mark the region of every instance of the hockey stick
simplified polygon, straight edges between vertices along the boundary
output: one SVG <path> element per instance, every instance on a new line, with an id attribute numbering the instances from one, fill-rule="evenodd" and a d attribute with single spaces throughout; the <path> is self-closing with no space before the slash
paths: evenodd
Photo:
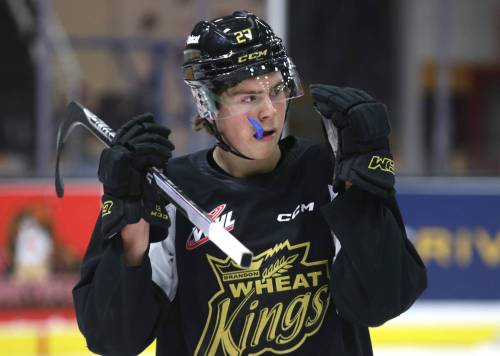
<path id="1" fill-rule="evenodd" d="M 156 168 L 151 168 L 147 173 L 152 175 L 154 182 L 163 196 L 171 202 L 199 229 L 217 246 L 238 265 L 243 268 L 248 268 L 252 262 L 253 253 L 249 250 L 220 224 L 215 222 L 209 218 L 207 213 L 200 208 L 192 201 L 161 172 Z M 86 128 L 99 139 L 108 147 L 116 134 L 108 125 L 89 110 L 77 102 L 71 101 L 67 107 L 65 115 L 65 120 L 60 124 L 57 136 L 57 145 L 55 175 L 55 183 L 57 196 L 62 197 L 64 193 L 64 187 L 59 168 L 61 153 L 65 142 L 74 127 L 80 125 Z"/>

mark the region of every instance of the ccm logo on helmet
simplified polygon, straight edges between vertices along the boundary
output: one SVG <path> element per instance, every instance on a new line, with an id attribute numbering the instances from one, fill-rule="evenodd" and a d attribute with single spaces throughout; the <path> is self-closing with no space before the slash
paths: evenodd
<path id="1" fill-rule="evenodd" d="M 297 206 L 292 213 L 279 214 L 277 218 L 278 223 L 279 222 L 287 222 L 293 220 L 300 213 L 302 213 L 308 211 L 312 212 L 314 209 L 314 202 L 311 202 L 307 204 L 302 203 Z"/>
<path id="2" fill-rule="evenodd" d="M 243 63 L 247 61 L 256 60 L 260 59 L 268 55 L 267 54 L 268 49 L 263 49 L 265 50 L 258 51 L 248 54 L 243 55 L 238 57 L 237 62 L 239 63 Z"/>

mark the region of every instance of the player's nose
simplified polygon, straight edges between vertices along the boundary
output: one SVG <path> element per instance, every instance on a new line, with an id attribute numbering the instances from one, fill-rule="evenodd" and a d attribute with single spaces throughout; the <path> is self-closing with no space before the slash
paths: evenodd
<path id="1" fill-rule="evenodd" d="M 277 111 L 271 99 L 268 95 L 265 95 L 259 108 L 259 110 L 258 119 L 262 121 L 273 117 L 276 115 Z"/>

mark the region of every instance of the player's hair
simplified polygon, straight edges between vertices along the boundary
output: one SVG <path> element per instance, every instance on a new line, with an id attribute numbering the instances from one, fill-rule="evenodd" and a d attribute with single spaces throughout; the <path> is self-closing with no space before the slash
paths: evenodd
<path id="1" fill-rule="evenodd" d="M 204 131 L 209 134 L 213 136 L 217 135 L 216 134 L 213 126 L 207 119 L 203 118 L 199 115 L 197 115 L 193 118 L 192 122 L 192 126 L 193 130 L 197 132 Z"/>

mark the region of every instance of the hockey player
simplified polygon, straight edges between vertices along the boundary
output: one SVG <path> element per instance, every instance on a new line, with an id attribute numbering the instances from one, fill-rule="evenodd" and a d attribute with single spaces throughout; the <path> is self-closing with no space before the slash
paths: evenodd
<path id="1" fill-rule="evenodd" d="M 131 355 L 140 353 L 156 338 L 158 355 L 251 355 L 292 353 L 298 355 L 322 354 L 327 355 L 373 355 L 368 327 L 380 325 L 408 309 L 426 286 L 425 267 L 406 236 L 394 189 L 394 166 L 388 142 L 389 125 L 385 106 L 360 90 L 319 84 L 311 86 L 311 93 L 327 134 L 328 144 L 316 144 L 292 136 L 281 139 L 289 101 L 303 94 L 298 75 L 280 40 L 266 23 L 251 13 L 241 11 L 212 21 L 199 22 L 188 37 L 184 52 L 184 76 L 194 95 L 199 111 L 195 127 L 203 127 L 218 140 L 214 148 L 170 160 L 173 147 L 168 138 L 169 130 L 154 123 L 150 116 L 139 117 L 124 125 L 118 132 L 110 148 L 104 150 L 100 160 L 99 177 L 104 186 L 103 205 L 81 268 L 81 279 L 73 291 L 78 324 L 90 350 L 104 355 Z M 256 254 L 249 269 L 241 269 L 219 250 L 171 204 L 165 206 L 145 180 L 145 170 L 152 166 L 165 169 L 169 178 Z"/>

